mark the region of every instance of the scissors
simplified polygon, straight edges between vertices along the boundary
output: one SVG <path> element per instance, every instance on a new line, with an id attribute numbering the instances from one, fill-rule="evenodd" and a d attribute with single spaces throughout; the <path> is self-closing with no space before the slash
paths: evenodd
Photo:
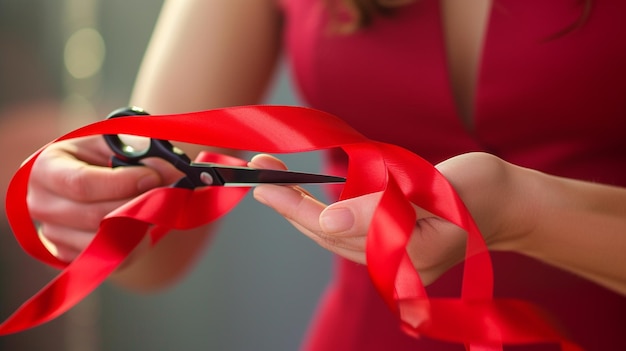
<path id="1" fill-rule="evenodd" d="M 345 182 L 345 178 L 334 176 L 283 170 L 257 169 L 253 168 L 223 165 L 212 163 L 194 162 L 180 149 L 167 140 L 151 138 L 146 149 L 138 150 L 123 142 L 117 134 L 107 134 L 103 136 L 114 155 L 111 159 L 111 167 L 126 166 L 133 166 L 144 165 L 140 162 L 146 158 L 156 157 L 166 160 L 185 175 L 171 186 L 182 188 L 192 189 L 205 186 L 240 186 L 244 187 L 262 184 L 294 185 L 299 184 L 332 183 L 340 183 Z M 107 118 L 114 118 L 137 115 L 150 115 L 138 107 L 127 107 L 112 112 Z"/>

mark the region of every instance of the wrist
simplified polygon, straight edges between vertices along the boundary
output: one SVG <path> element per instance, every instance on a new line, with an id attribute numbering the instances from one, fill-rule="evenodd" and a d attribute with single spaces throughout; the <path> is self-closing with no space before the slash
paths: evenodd
<path id="1" fill-rule="evenodd" d="M 552 191 L 550 185 L 546 182 L 547 178 L 543 173 L 530 169 L 507 163 L 503 161 L 506 165 L 507 173 L 504 189 L 500 197 L 501 203 L 500 218 L 497 232 L 493 234 L 493 239 L 489 246 L 492 250 L 503 251 L 510 251 L 526 255 L 533 242 L 533 236 L 541 220 L 541 216 L 545 213 L 544 209 Z"/>
<path id="2" fill-rule="evenodd" d="M 452 158 L 436 166 L 453 186 L 467 207 L 479 228 L 490 250 L 522 252 L 524 243 L 529 233 L 533 230 L 535 217 L 532 213 L 537 210 L 534 204 L 533 198 L 538 186 L 532 171 L 509 163 L 495 156 L 485 153 L 469 153 Z"/>

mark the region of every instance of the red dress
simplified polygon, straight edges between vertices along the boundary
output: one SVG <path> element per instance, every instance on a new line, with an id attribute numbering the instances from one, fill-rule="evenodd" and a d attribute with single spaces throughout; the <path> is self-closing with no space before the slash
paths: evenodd
<path id="1" fill-rule="evenodd" d="M 393 16 L 376 20 L 372 26 L 351 35 L 334 34 L 328 31 L 328 15 L 323 0 L 284 0 L 286 47 L 300 93 L 309 105 L 338 115 L 370 138 L 403 146 L 434 163 L 468 151 L 488 151 L 516 164 L 566 177 L 626 186 L 626 1 L 593 0 L 590 16 L 582 26 L 558 38 L 551 37 L 581 18 L 582 5 L 577 0 L 496 0 L 490 16 L 477 89 L 473 131 L 464 127 L 455 109 L 447 72 L 439 2 L 435 0 L 421 0 L 402 8 Z M 576 276 L 529 258 L 511 253 L 493 253 L 496 296 L 522 298 L 541 305 L 555 315 L 573 339 L 587 350 L 626 350 L 626 298 Z M 399 331 L 397 319 L 387 309 L 373 287 L 363 266 L 338 258 L 335 276 L 325 295 L 305 344 L 306 350 L 464 350 L 463 346 L 426 339 L 412 339 Z M 461 268 L 457 266 L 428 288 L 430 296 L 459 296 Z M 510 346 L 506 350 L 559 350 L 557 345 Z M 343 162 L 341 155 L 330 155 L 330 164 L 335 167 Z"/>

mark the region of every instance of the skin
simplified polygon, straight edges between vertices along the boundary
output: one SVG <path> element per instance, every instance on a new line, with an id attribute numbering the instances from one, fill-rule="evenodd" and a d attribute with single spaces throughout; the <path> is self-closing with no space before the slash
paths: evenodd
<path id="1" fill-rule="evenodd" d="M 556 177 L 516 166 L 494 156 L 482 153 L 471 153 L 452 158 L 436 166 L 455 188 L 476 220 L 490 249 L 519 252 L 572 272 L 626 295 L 626 267 L 622 257 L 626 241 L 626 189 Z M 131 102 L 155 114 L 181 112 L 261 102 L 279 52 L 280 17 L 272 0 L 250 2 L 246 0 L 178 0 L 167 2 L 142 66 Z M 57 143 L 43 153 L 34 168 L 28 200 L 34 218 L 42 223 L 42 235 L 59 258 L 70 261 L 90 242 L 101 218 L 119 205 L 150 188 L 169 184 L 179 176 L 169 165 L 154 160 L 149 166 L 112 169 L 105 166 L 111 153 L 99 137 Z M 365 236 L 380 194 L 373 194 L 326 205 L 313 198 L 300 188 L 267 185 L 255 188 L 254 195 L 257 200 L 275 209 L 304 234 L 323 247 L 353 261 L 365 264 Z M 171 284 L 186 271 L 210 238 L 211 228 L 199 228 L 183 235 L 169 235 L 151 250 L 144 242 L 112 278 L 119 284 L 140 291 L 149 291 Z M 415 207 L 419 219 L 407 250 L 426 283 L 432 282 L 450 267 L 463 259 L 465 232 L 422 209 Z M 484 0 L 475 20 L 457 28 L 454 18 L 460 0 L 444 0 L 443 5 L 449 48 L 467 42 L 474 43 L 468 48 L 460 48 L 452 77 L 460 113 L 471 124 L 471 99 L 487 11 L 492 3 Z M 258 155 L 249 162 L 252 167 L 282 169 L 287 168 L 281 161 L 267 155 Z M 189 153 L 194 146 L 182 146 Z"/>

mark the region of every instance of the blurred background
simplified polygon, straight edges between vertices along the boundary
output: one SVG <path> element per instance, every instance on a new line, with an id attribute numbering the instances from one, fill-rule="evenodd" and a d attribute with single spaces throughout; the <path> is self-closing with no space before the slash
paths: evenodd
<path id="1" fill-rule="evenodd" d="M 68 313 L 49 323 L 22 333 L 0 338 L 0 350 L 66 350 L 70 351 L 149 350 L 293 350 L 298 348 L 319 297 L 328 281 L 331 264 L 331 256 L 294 230 L 279 216 L 255 202 L 249 197 L 224 220 L 220 234 L 195 268 L 181 283 L 165 291 L 147 296 L 134 295 L 109 285 L 104 285 Z M 113 109 L 126 105 L 139 64 L 161 6 L 161 0 L 0 0 L 0 179 L 2 205 L 10 177 L 26 157 L 51 140 L 78 126 L 100 119 Z M 4 320 L 22 303 L 58 273 L 28 257 L 18 246 L 4 217 L 0 215 L 0 320 Z M 285 65 L 281 65 L 267 103 L 287 105 L 299 104 L 293 96 Z M 307 171 L 318 171 L 319 155 L 311 153 L 283 157 L 292 168 Z M 315 194 L 321 195 L 318 188 L 310 188 Z"/>

